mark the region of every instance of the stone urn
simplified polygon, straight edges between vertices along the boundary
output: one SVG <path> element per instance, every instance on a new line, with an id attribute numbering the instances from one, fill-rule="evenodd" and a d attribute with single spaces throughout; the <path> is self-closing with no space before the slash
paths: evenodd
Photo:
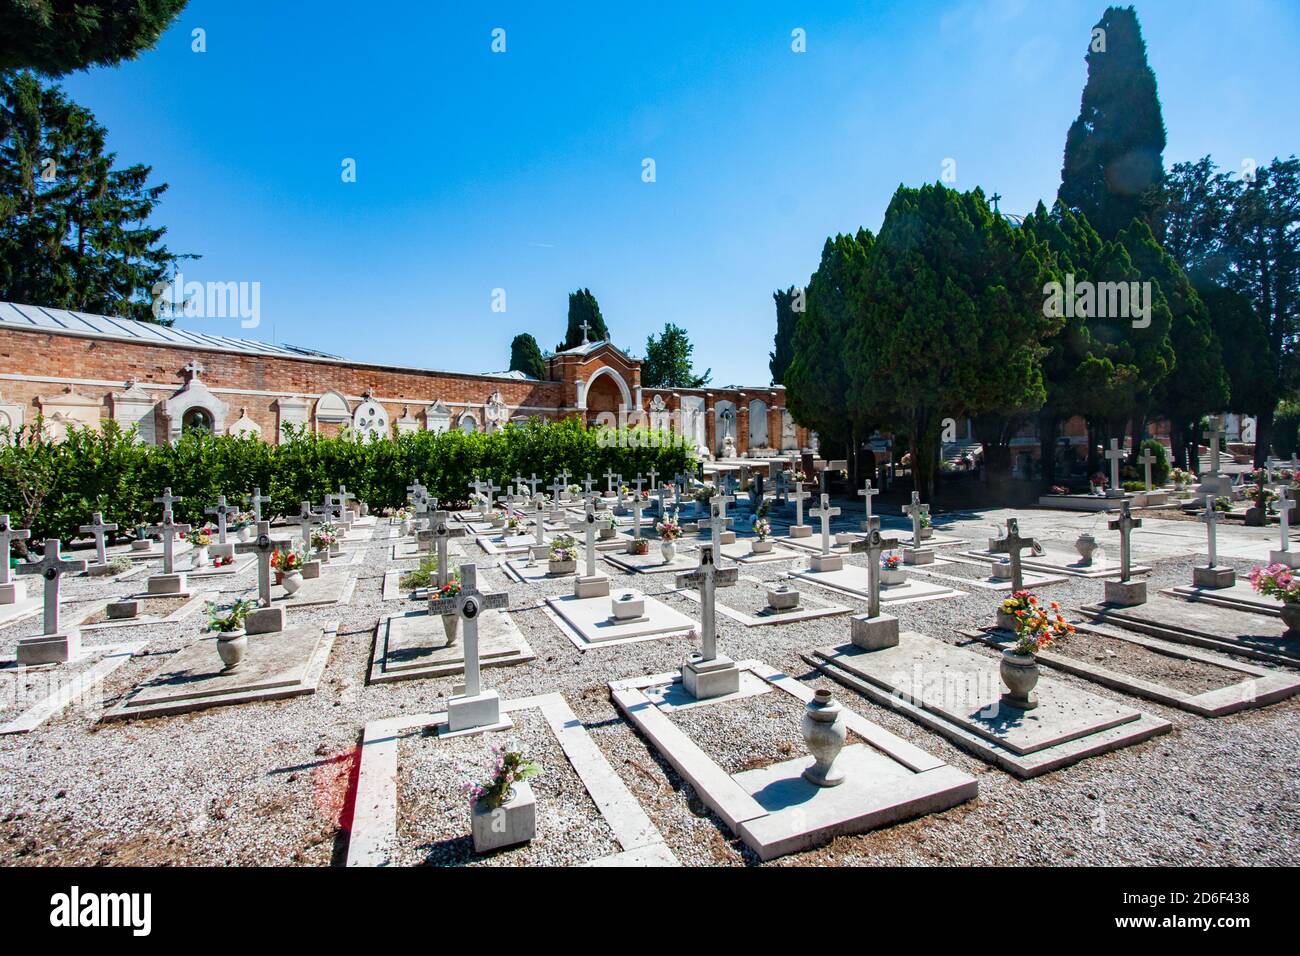
<path id="1" fill-rule="evenodd" d="M 598 529 L 598 535 L 600 539 L 605 540 L 611 539 L 615 537 L 616 531 L 614 527 L 603 526 Z"/>
<path id="2" fill-rule="evenodd" d="M 751 540 L 751 551 L 755 554 L 765 554 L 770 553 L 773 549 L 774 542 L 769 539 L 756 539 Z"/>
<path id="3" fill-rule="evenodd" d="M 932 527 L 926 526 L 920 527 L 920 538 L 923 540 L 929 539 L 933 536 L 933 531 Z"/>
<path id="4" fill-rule="evenodd" d="M 243 525 L 236 529 L 237 539 L 241 542 L 247 542 L 249 539 L 249 526 Z"/>
<path id="5" fill-rule="evenodd" d="M 855 541 L 855 537 L 852 533 L 846 532 L 837 532 L 834 536 L 834 542 L 836 546 L 846 546 L 850 545 Z"/>
<path id="6" fill-rule="evenodd" d="M 519 782 L 512 787 L 499 807 L 491 807 L 482 797 L 474 803 L 472 815 L 472 834 L 474 850 L 480 854 L 531 841 L 536 836 L 536 801 L 534 793 L 527 782 Z"/>
<path id="7" fill-rule="evenodd" d="M 844 782 L 844 774 L 833 766 L 845 743 L 847 732 L 841 706 L 832 696 L 829 690 L 818 689 L 806 706 L 801 723 L 801 730 L 804 740 L 815 760 L 814 764 L 803 771 L 803 778 L 818 786 L 831 788 Z"/>
<path id="8" fill-rule="evenodd" d="M 660 542 L 660 548 L 664 563 L 670 563 L 674 561 L 677 555 L 675 538 L 672 540 L 664 540 Z"/>
<path id="9" fill-rule="evenodd" d="M 300 571 L 294 570 L 284 574 L 281 583 L 288 595 L 292 596 L 303 586 L 303 577 Z"/>
<path id="10" fill-rule="evenodd" d="M 1283 602 L 1280 613 L 1282 619 L 1288 629 L 1283 636 L 1292 639 L 1300 636 L 1300 603 L 1292 602 Z"/>
<path id="11" fill-rule="evenodd" d="M 219 632 L 217 638 L 217 650 L 227 672 L 234 670 L 244 658 L 247 648 L 247 637 L 245 629 L 226 632 Z"/>
<path id="12" fill-rule="evenodd" d="M 904 571 L 901 566 L 893 568 L 886 568 L 882 567 L 880 574 L 880 581 L 883 586 L 892 586 L 905 583 L 906 576 Z"/>
<path id="13" fill-rule="evenodd" d="M 1080 564 L 1086 566 L 1092 564 L 1094 554 L 1100 545 L 1094 535 L 1089 532 L 1085 532 L 1080 534 L 1074 543 L 1074 547 L 1080 556 Z"/>
<path id="14" fill-rule="evenodd" d="M 575 573 L 577 568 L 577 559 L 561 560 L 552 558 L 548 560 L 548 574 L 553 575 L 563 575 Z"/>
<path id="15" fill-rule="evenodd" d="M 208 567 L 208 550 L 207 546 L 195 547 L 192 562 L 193 567 L 198 568 Z"/>
<path id="16" fill-rule="evenodd" d="M 1002 695 L 1002 701 L 1011 707 L 1022 710 L 1029 710 L 1038 706 L 1038 700 L 1034 690 L 1039 678 L 1039 667 L 1036 657 L 1031 654 L 1022 654 L 1013 649 L 1004 650 L 1000 664 L 1000 675 L 1003 682 L 1009 689 L 1009 693 Z"/>
<path id="17" fill-rule="evenodd" d="M 446 638 L 444 647 L 449 647 L 454 644 L 458 636 L 461 620 L 461 615 L 454 613 L 450 613 L 441 615 L 442 621 Z"/>

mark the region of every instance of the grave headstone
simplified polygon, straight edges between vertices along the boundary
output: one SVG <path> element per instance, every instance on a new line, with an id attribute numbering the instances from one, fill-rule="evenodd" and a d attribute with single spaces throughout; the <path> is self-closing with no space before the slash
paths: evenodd
<path id="1" fill-rule="evenodd" d="M 52 663 L 65 663 L 81 655 L 80 633 L 75 627 L 63 632 L 60 620 L 60 587 L 63 574 L 69 571 L 85 572 L 87 564 L 85 560 L 65 560 L 60 557 L 61 541 L 54 537 L 45 540 L 44 554 L 41 562 L 21 564 L 18 568 L 18 575 L 41 575 L 44 580 L 44 606 L 43 633 L 39 636 L 19 640 L 16 652 L 17 662 L 21 667 Z"/>
<path id="2" fill-rule="evenodd" d="M 245 628 L 249 634 L 269 633 L 282 631 L 284 627 L 284 607 L 272 607 L 272 575 L 271 562 L 273 553 L 290 550 L 290 544 L 287 540 L 271 538 L 269 521 L 261 521 L 256 524 L 256 538 L 250 541 L 235 543 L 236 553 L 254 553 L 258 558 L 258 608 L 249 613 L 245 621 Z"/>
<path id="3" fill-rule="evenodd" d="M 866 553 L 868 557 L 868 614 L 851 618 L 851 640 L 854 645 L 871 651 L 895 646 L 899 643 L 899 626 L 897 617 L 881 614 L 880 593 L 881 556 L 884 552 L 895 549 L 898 545 L 897 539 L 883 537 L 878 529 L 872 528 L 862 540 L 854 542 L 850 547 L 852 553 Z"/>
<path id="4" fill-rule="evenodd" d="M 1232 587 L 1235 583 L 1235 570 L 1230 567 L 1219 567 L 1217 560 L 1217 526 L 1219 514 L 1214 507 L 1215 496 L 1207 494 L 1204 499 L 1205 507 L 1200 520 L 1206 524 L 1207 531 L 1208 563 L 1206 567 L 1193 566 L 1193 586 L 1210 589 L 1222 589 Z"/>
<path id="5" fill-rule="evenodd" d="M 841 513 L 841 508 L 830 506 L 829 495 L 823 493 L 820 497 L 820 507 L 813 509 L 809 512 L 810 516 L 821 521 L 821 553 L 813 555 L 810 559 L 811 569 L 816 572 L 836 571 L 843 570 L 843 556 L 832 553 L 830 535 L 831 519 Z"/>
<path id="6" fill-rule="evenodd" d="M 262 508 L 263 504 L 271 504 L 271 498 L 262 494 L 260 487 L 255 487 L 251 496 L 246 500 L 250 503 L 254 518 L 255 523 L 262 521 Z"/>
<path id="7" fill-rule="evenodd" d="M 95 540 L 96 558 L 93 564 L 88 565 L 87 572 L 93 574 L 105 574 L 109 568 L 106 550 L 105 532 L 115 531 L 119 526 L 115 523 L 105 523 L 101 512 L 93 512 L 91 524 L 79 526 L 79 532 L 83 534 L 92 534 Z M 8 557 L 6 553 L 3 557 L 7 569 Z"/>
<path id="8" fill-rule="evenodd" d="M 811 493 L 805 490 L 801 484 L 796 483 L 789 496 L 796 506 L 796 523 L 789 528 L 788 533 L 789 538 L 799 538 L 811 536 L 812 528 L 804 523 L 803 512 L 803 501 L 811 497 Z"/>
<path id="9" fill-rule="evenodd" d="M 610 583 L 607 576 L 596 574 L 596 549 L 595 545 L 598 520 L 595 505 L 597 495 L 588 496 L 582 527 L 585 540 L 585 575 L 575 577 L 574 593 L 576 597 L 581 598 L 608 596 Z"/>
<path id="10" fill-rule="evenodd" d="M 1123 607 L 1134 606 L 1145 603 L 1147 599 L 1146 581 L 1131 579 L 1131 537 L 1132 531 L 1142 526 L 1142 520 L 1133 518 L 1129 501 L 1124 501 L 1121 505 L 1119 517 L 1108 522 L 1108 528 L 1120 532 L 1120 552 L 1121 576 L 1119 581 L 1106 580 L 1104 584 L 1105 600 L 1108 604 Z"/>
<path id="11" fill-rule="evenodd" d="M 911 518 L 912 526 L 912 534 L 910 546 L 903 549 L 905 563 L 911 565 L 920 565 L 934 563 L 934 550 L 923 547 L 923 537 L 922 518 L 929 515 L 929 503 L 920 503 L 920 497 L 918 491 L 913 491 L 911 495 L 911 504 L 902 508 L 903 512 Z"/>
<path id="12" fill-rule="evenodd" d="M 1153 465 L 1156 461 L 1156 457 L 1149 447 L 1144 449 L 1138 460 L 1143 465 L 1144 471 L 1144 477 L 1145 491 L 1149 493 L 1153 491 L 1152 470 Z"/>
<path id="13" fill-rule="evenodd" d="M 171 506 L 165 503 L 162 523 L 150 527 L 151 532 L 162 534 L 163 558 L 162 573 L 150 576 L 147 585 L 149 593 L 153 595 L 176 595 L 187 593 L 187 583 L 186 574 L 175 572 L 175 539 L 177 535 L 190 532 L 191 526 L 187 524 L 179 524 L 174 521 Z M 164 498 L 170 497 L 170 488 L 165 490 Z M 171 500 L 182 500 L 176 497 Z"/>
<path id="14" fill-rule="evenodd" d="M 1007 554 L 1011 568 L 1012 591 L 1024 590 L 1023 570 L 1021 560 L 1021 550 L 1038 548 L 1035 539 L 1021 536 L 1018 527 L 1018 519 L 1008 518 L 1006 522 L 1007 532 L 1005 536 L 990 544 L 989 550 L 996 554 Z"/>
<path id="15" fill-rule="evenodd" d="M 1295 508 L 1295 501 L 1291 497 L 1290 489 L 1284 487 L 1279 489 L 1276 505 L 1279 516 L 1280 544 L 1279 550 L 1270 550 L 1270 563 L 1279 564 L 1284 564 L 1289 567 L 1300 567 L 1300 553 L 1290 550 L 1290 512 Z"/>
<path id="16" fill-rule="evenodd" d="M 872 514 L 872 498 L 880 493 L 879 489 L 873 487 L 872 481 L 868 478 L 864 480 L 864 488 L 856 493 L 864 498 L 864 519 L 860 527 L 861 532 L 870 532 L 873 528 L 878 530 L 881 526 L 879 517 Z"/>
<path id="17" fill-rule="evenodd" d="M 701 651 L 690 655 L 681 668 L 683 686 L 688 694 L 699 701 L 739 692 L 740 672 L 733 659 L 717 651 L 716 612 L 716 588 L 734 585 L 738 579 L 737 568 L 721 568 L 716 565 L 713 545 L 705 544 L 700 546 L 700 562 L 696 569 L 678 575 L 675 582 L 678 588 L 695 588 L 699 591 L 701 612 Z"/>
<path id="18" fill-rule="evenodd" d="M 26 599 L 25 582 L 13 580 L 10 569 L 11 559 L 11 544 L 13 540 L 21 540 L 30 538 L 30 530 L 12 527 L 9 514 L 0 514 L 0 605 L 20 604 Z"/>
<path id="19" fill-rule="evenodd" d="M 432 533 L 437 554 L 437 560 L 438 564 L 436 582 L 439 590 L 449 582 L 449 573 L 448 544 L 450 538 L 466 536 L 466 531 L 464 527 L 450 525 L 448 512 L 441 510 L 432 512 L 430 529 Z"/>
<path id="20" fill-rule="evenodd" d="M 720 565 L 722 556 L 722 545 L 723 535 L 729 533 L 728 528 L 733 519 L 725 515 L 726 495 L 715 495 L 710 501 L 710 517 L 699 521 L 698 526 L 701 531 L 709 531 L 711 540 L 711 545 L 716 562 Z"/>
<path id="21" fill-rule="evenodd" d="M 1125 494 L 1120 484 L 1120 463 L 1127 453 L 1119 447 L 1118 439 L 1110 438 L 1109 449 L 1104 453 L 1110 464 L 1110 482 L 1104 497 L 1113 498 L 1123 498 Z"/>
<path id="22" fill-rule="evenodd" d="M 478 626 L 479 618 L 484 611 L 496 609 L 505 610 L 509 606 L 508 593 L 483 593 L 478 589 L 476 564 L 468 563 L 460 566 L 460 589 L 457 595 L 429 601 L 430 614 L 456 615 L 460 618 L 464 644 L 464 691 L 448 699 L 446 732 L 454 733 L 496 725 L 501 721 L 499 696 L 495 690 L 482 690 Z"/>

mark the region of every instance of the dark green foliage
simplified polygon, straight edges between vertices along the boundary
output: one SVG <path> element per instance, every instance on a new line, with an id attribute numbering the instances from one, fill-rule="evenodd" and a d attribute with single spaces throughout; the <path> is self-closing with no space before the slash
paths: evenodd
<path id="1" fill-rule="evenodd" d="M 1170 470 L 1170 465 L 1168 453 L 1163 443 L 1155 439 L 1148 438 L 1141 441 L 1141 452 L 1150 451 L 1155 460 L 1151 463 L 1153 486 L 1160 487 L 1167 481 Z M 1145 490 L 1145 467 L 1138 464 L 1137 473 L 1143 478 L 1143 486 L 1141 490 Z"/>
<path id="2" fill-rule="evenodd" d="M 769 366 L 773 384 L 784 384 L 785 375 L 793 356 L 793 339 L 798 320 L 802 313 L 803 291 L 792 286 L 786 290 L 778 290 L 773 293 L 776 310 L 776 330 L 774 338 L 774 349 L 770 354 Z"/>
<path id="3" fill-rule="evenodd" d="M 547 380 L 548 374 L 546 362 L 535 338 L 530 333 L 521 333 L 512 340 L 509 370 L 521 372 L 535 379 Z"/>
<path id="4" fill-rule="evenodd" d="M 609 332 L 597 301 L 589 289 L 584 288 L 569 294 L 567 327 L 564 341 L 557 346 L 557 352 L 572 348 L 581 344 L 583 340 L 582 326 L 585 319 L 588 324 L 587 338 L 589 342 L 600 342 L 610 340 Z"/>
<path id="5" fill-rule="evenodd" d="M 1086 57 L 1088 76 L 1082 95 L 1080 113 L 1067 134 L 1059 199 L 1074 211 L 1084 214 L 1103 239 L 1112 239 L 1135 218 L 1143 218 L 1158 236 L 1160 232 L 1159 189 L 1163 174 L 1162 155 L 1167 141 L 1155 76 L 1147 63 L 1146 48 L 1134 8 L 1109 7 L 1095 27 Z"/>
<path id="6" fill-rule="evenodd" d="M 1280 458 L 1291 459 L 1300 454 L 1300 402 L 1286 401 L 1279 404 L 1275 414 L 1274 422 L 1273 449 Z"/>
<path id="7" fill-rule="evenodd" d="M 0 77 L 0 289 L 7 300 L 157 322 L 152 306 L 155 285 L 168 281 L 178 260 L 191 257 L 171 253 L 162 242 L 166 229 L 151 224 L 155 209 L 167 185 L 148 185 L 151 167 L 140 164 L 117 169 L 115 154 L 105 150 L 107 132 L 85 108 L 70 102 L 57 87 L 47 86 L 29 72 Z"/>
<path id="8" fill-rule="evenodd" d="M 600 475 L 610 468 L 630 477 L 654 467 L 661 475 L 693 470 L 693 454 L 663 433 L 640 429 L 589 429 L 574 418 L 557 424 L 532 421 L 493 433 L 420 432 L 387 439 L 326 438 L 295 431 L 285 443 L 273 446 L 250 437 L 216 436 L 197 431 L 184 433 L 176 445 L 148 446 L 135 443 L 111 421 L 104 421 L 101 432 L 72 428 L 66 441 L 53 444 L 42 439 L 36 426 L 27 426 L 14 436 L 0 435 L 0 513 L 11 513 L 16 524 L 31 528 L 36 541 L 49 536 L 71 539 L 96 509 L 125 533 L 161 518 L 161 506 L 151 500 L 166 486 L 185 499 L 174 506 L 177 521 L 201 525 L 205 510 L 222 493 L 234 504 L 258 486 L 273 499 L 264 513 L 296 516 L 304 499 L 318 505 L 342 483 L 374 509 L 401 505 L 407 500 L 406 487 L 418 478 L 441 503 L 451 506 L 467 501 L 474 476 L 503 485 L 517 474 L 551 480 L 562 470 L 570 471 L 572 482 L 587 474 Z"/>
<path id="9" fill-rule="evenodd" d="M 92 66 L 116 64 L 154 46 L 159 38 L 186 5 L 187 0 L 0 0 L 0 72 L 28 68 L 53 76 L 58 76 Z"/>
<path id="10" fill-rule="evenodd" d="M 693 347 L 685 330 L 671 323 L 666 323 L 660 337 L 648 336 L 645 353 L 641 368 L 641 383 L 644 388 L 701 388 L 711 380 L 711 370 L 707 370 L 701 375 L 696 375 L 692 367 L 691 358 Z"/>

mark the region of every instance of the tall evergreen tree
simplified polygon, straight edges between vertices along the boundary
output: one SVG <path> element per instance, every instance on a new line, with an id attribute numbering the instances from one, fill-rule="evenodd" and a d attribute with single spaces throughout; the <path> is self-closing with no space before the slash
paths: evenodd
<path id="1" fill-rule="evenodd" d="M 546 362 L 535 338 L 530 333 L 520 333 L 512 339 L 509 370 L 522 372 L 532 378 L 544 380 L 548 377 Z"/>
<path id="2" fill-rule="evenodd" d="M 608 341 L 610 337 L 597 300 L 589 289 L 583 288 L 569 294 L 568 318 L 565 338 L 557 347 L 557 352 L 576 347 L 583 342 L 583 321 L 588 323 L 587 341 L 592 342 Z"/>
<path id="3" fill-rule="evenodd" d="M 115 154 L 105 150 L 106 131 L 88 110 L 68 100 L 59 88 L 45 85 L 31 72 L 0 76 L 0 286 L 11 300 L 156 322 L 152 308 L 153 287 L 168 280 L 178 260 L 191 257 L 171 253 L 162 242 L 166 229 L 149 223 L 166 185 L 148 185 L 152 168 L 142 163 L 118 169 Z"/>
<path id="4" fill-rule="evenodd" d="M 645 355 L 641 368 L 641 383 L 643 388 L 702 388 L 711 380 L 711 368 L 698 376 L 694 371 L 690 360 L 694 348 L 685 330 L 671 323 L 666 323 L 660 337 L 648 336 Z"/>
<path id="5" fill-rule="evenodd" d="M 1085 59 L 1089 68 L 1079 115 L 1067 134 L 1059 199 L 1074 211 L 1084 214 L 1103 239 L 1112 239 L 1136 217 L 1143 218 L 1158 237 L 1162 234 L 1158 192 L 1163 174 L 1162 154 L 1167 141 L 1155 76 L 1147 62 L 1145 44 L 1134 8 L 1109 7 L 1095 26 Z"/>
<path id="6" fill-rule="evenodd" d="M 29 68 L 50 76 L 59 76 L 95 65 L 111 65 L 134 57 L 143 50 L 153 47 L 186 5 L 187 0 L 0 0 L 0 72 Z"/>
<path id="7" fill-rule="evenodd" d="M 776 310 L 776 329 L 774 339 L 774 350 L 770 353 L 769 364 L 773 384 L 783 384 L 785 375 L 793 356 L 793 336 L 802 307 L 804 292 L 792 286 L 786 290 L 776 290 L 773 294 Z M 800 310 L 796 312 L 796 304 Z"/>

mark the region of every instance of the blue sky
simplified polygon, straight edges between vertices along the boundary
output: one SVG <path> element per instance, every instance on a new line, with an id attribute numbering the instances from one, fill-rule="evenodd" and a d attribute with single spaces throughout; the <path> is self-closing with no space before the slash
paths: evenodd
<path id="1" fill-rule="evenodd" d="M 566 4 L 258 2 L 251 0 L 193 0 L 158 46 L 125 66 L 71 75 L 64 86 L 105 124 L 121 163 L 148 161 L 171 187 L 159 211 L 172 249 L 204 256 L 183 268 L 186 280 L 261 283 L 261 327 L 244 331 L 236 319 L 182 319 L 182 327 L 314 347 L 360 360 L 477 372 L 506 368 L 511 337 L 528 330 L 548 349 L 563 337 L 568 291 L 584 285 L 596 293 L 616 344 L 640 355 L 647 336 L 671 320 L 692 334 L 699 368 L 712 366 L 715 384 L 766 384 L 774 318 L 771 290 L 807 281 L 829 233 L 877 227 L 894 188 L 938 179 L 945 158 L 956 159 L 957 187 L 1001 192 L 1005 211 L 1023 212 L 1056 194 L 1065 133 L 1078 111 L 1089 30 L 1104 9 L 1102 0 L 999 0 L 959 2 Z M 1293 2 L 1144 1 L 1137 4 L 1169 129 L 1166 164 L 1209 154 L 1228 167 L 1297 151 L 1300 6 Z M 491 53 L 491 31 L 506 30 L 506 53 Z M 193 29 L 206 30 L 207 53 L 191 52 Z M 357 182 L 341 181 L 343 159 L 356 159 Z M 807 52 L 790 50 L 794 28 L 806 30 Z M 657 182 L 641 181 L 645 157 L 655 159 Z M 506 313 L 492 311 L 493 289 L 505 289 Z"/>

